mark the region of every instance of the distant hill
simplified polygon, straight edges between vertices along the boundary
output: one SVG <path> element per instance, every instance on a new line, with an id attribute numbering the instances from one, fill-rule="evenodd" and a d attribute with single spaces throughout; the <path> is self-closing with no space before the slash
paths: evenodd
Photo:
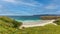
<path id="1" fill-rule="evenodd" d="M 40 15 L 32 15 L 35 16 L 60 16 L 60 14 L 42 14 Z"/>
<path id="2" fill-rule="evenodd" d="M 44 20 L 47 20 L 56 19 L 60 18 L 60 14 L 44 14 L 42 15 L 35 15 L 33 16 L 37 16 Z"/>

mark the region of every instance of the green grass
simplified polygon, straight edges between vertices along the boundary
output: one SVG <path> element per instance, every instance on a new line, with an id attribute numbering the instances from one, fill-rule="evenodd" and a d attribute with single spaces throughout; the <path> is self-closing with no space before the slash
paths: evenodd
<path id="1" fill-rule="evenodd" d="M 20 23 L 7 17 L 0 17 L 0 34 L 60 34 L 60 25 L 57 25 L 58 26 L 51 24 L 46 24 L 48 25 L 37 27 L 39 26 L 35 27 L 31 27 L 22 29 L 15 28 L 17 27 L 21 24 Z M 57 23 L 59 24 L 60 23 L 60 19 L 58 23 L 58 21 L 56 21 L 56 25 Z"/>
<path id="2" fill-rule="evenodd" d="M 27 28 L 23 31 L 26 33 L 31 34 L 60 34 L 60 26 L 56 26 L 52 24 L 47 24 L 49 25 L 37 27 Z"/>
<path id="3" fill-rule="evenodd" d="M 46 24 L 48 25 L 37 27 L 32 27 L 23 29 L 19 29 L 13 28 L 12 27 L 6 28 L 1 26 L 0 31 L 1 34 L 60 34 L 60 26 L 56 26 L 52 24 Z"/>

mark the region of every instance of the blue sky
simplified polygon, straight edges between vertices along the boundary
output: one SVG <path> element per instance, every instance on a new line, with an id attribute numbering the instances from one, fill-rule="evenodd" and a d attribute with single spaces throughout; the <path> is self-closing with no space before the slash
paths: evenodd
<path id="1" fill-rule="evenodd" d="M 21 15 L 19 16 L 24 15 L 33 15 L 46 14 L 60 14 L 60 0 L 0 0 L 0 15 Z"/>

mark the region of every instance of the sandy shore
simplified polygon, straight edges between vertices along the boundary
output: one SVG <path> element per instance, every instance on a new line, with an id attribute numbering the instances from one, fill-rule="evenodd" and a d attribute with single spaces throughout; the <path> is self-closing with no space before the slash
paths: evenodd
<path id="1" fill-rule="evenodd" d="M 56 20 L 40 20 L 38 21 L 24 21 L 22 26 L 20 27 L 34 27 L 39 26 L 43 26 L 50 23 L 54 23 L 52 22 Z"/>

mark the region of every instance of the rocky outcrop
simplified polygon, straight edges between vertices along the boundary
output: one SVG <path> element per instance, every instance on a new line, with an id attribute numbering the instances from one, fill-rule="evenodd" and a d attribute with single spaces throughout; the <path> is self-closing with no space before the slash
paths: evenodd
<path id="1" fill-rule="evenodd" d="M 44 20 L 49 20 L 56 19 L 60 18 L 60 16 L 41 16 L 40 18 Z"/>

